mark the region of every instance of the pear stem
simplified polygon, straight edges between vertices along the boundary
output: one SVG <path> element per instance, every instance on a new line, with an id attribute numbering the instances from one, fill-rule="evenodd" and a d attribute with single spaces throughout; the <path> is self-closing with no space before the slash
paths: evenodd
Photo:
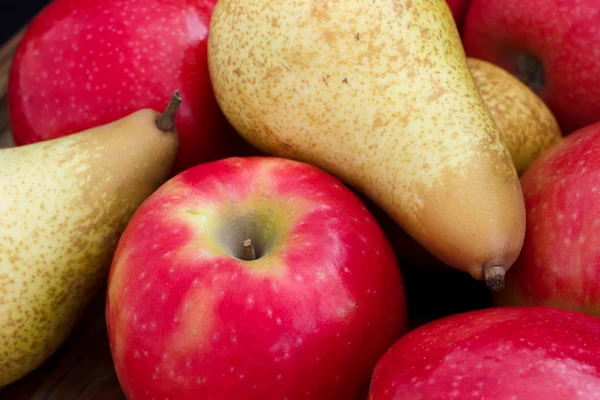
<path id="1" fill-rule="evenodd" d="M 172 96 L 164 112 L 158 117 L 156 121 L 156 125 L 158 129 L 164 132 L 173 132 L 175 129 L 175 117 L 180 106 L 182 100 L 180 95 L 178 91 L 175 91 Z"/>
<path id="2" fill-rule="evenodd" d="M 484 265 L 483 269 L 484 277 L 487 287 L 492 291 L 497 292 L 501 291 L 504 287 L 504 280 L 506 272 L 506 269 L 503 265 L 491 263 Z"/>
<path id="3" fill-rule="evenodd" d="M 254 246 L 252 243 L 251 239 L 246 239 L 243 243 L 244 251 L 244 255 L 243 259 L 246 261 L 251 261 L 256 259 L 256 255 Z"/>

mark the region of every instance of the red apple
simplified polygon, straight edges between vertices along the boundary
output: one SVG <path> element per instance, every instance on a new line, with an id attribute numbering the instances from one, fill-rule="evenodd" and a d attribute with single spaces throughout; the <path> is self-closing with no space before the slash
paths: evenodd
<path id="1" fill-rule="evenodd" d="M 541 307 L 498 307 L 458 314 L 428 323 L 408 333 L 392 346 L 379 361 L 374 370 L 368 400 L 442 399 L 479 400 L 537 399 L 552 400 L 597 399 L 600 391 L 600 319 L 584 314 L 560 309 Z"/>
<path id="2" fill-rule="evenodd" d="M 255 151 L 232 128 L 220 110 L 213 93 L 208 71 L 207 46 L 209 23 L 216 0 L 54 0 L 32 20 L 14 57 L 9 82 L 8 100 L 10 121 L 15 143 L 21 145 L 59 137 L 116 120 L 138 109 L 147 107 L 162 111 L 165 99 L 178 89 L 184 99 L 176 120 L 180 136 L 180 149 L 174 167 L 174 173 L 197 164 L 232 155 L 246 155 Z"/>
<path id="3" fill-rule="evenodd" d="M 451 11 L 458 29 L 460 30 L 464 21 L 466 15 L 470 0 L 446 0 L 446 4 L 447 3 Z"/>
<path id="4" fill-rule="evenodd" d="M 600 123 L 596 123 L 571 134 L 539 157 L 521 178 L 527 214 L 526 235 L 521 254 L 505 278 L 505 290 L 497 294 L 496 300 L 498 304 L 515 305 L 546 305 L 582 311 L 600 316 L 600 256 L 598 244 L 600 240 Z"/>
<path id="5" fill-rule="evenodd" d="M 462 30 L 463 43 L 468 56 L 490 61 L 508 70 L 530 86 L 546 103 L 555 115 L 565 135 L 587 125 L 600 121 L 600 28 L 600 0 L 580 0 L 576 2 L 559 0 L 472 0 Z"/>
<path id="6" fill-rule="evenodd" d="M 403 280 L 392 250 L 379 225 L 358 198 L 336 178 L 309 164 L 276 157 L 228 158 L 194 167 L 172 178 L 138 209 L 120 240 L 110 273 L 107 303 L 107 321 L 113 361 L 123 390 L 130 398 L 209 399 L 365 399 L 373 366 L 386 349 L 406 331 L 406 307 Z M 250 238 L 256 259 L 245 253 L 244 243 Z"/>

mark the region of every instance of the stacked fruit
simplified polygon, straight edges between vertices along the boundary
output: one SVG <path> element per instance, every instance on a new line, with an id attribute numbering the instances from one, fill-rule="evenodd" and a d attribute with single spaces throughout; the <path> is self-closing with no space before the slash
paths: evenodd
<path id="1" fill-rule="evenodd" d="M 600 392 L 600 293 L 600 263 L 595 242 L 600 235 L 600 70 L 592 50 L 600 45 L 600 4 L 589 0 L 573 6 L 557 0 L 388 1 L 194 0 L 55 0 L 30 23 L 12 63 L 8 98 L 11 128 L 17 146 L 0 152 L 0 387 L 20 379 L 43 363 L 65 340 L 93 296 L 107 283 L 106 319 L 115 369 L 126 397 L 132 399 L 510 399 L 592 399 Z M 465 295 L 448 274 L 469 278 L 471 297 L 482 288 L 494 298 L 488 303 L 469 302 L 459 311 L 444 311 L 444 304 Z M 439 310 L 418 315 L 418 293 L 423 293 Z M 436 279 L 446 287 L 441 294 L 431 288 Z M 426 281 L 414 281 L 415 271 L 425 271 Z"/>

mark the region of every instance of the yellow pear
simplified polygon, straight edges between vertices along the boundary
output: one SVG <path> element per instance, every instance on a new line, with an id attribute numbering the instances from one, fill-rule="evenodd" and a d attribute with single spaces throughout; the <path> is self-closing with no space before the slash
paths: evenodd
<path id="1" fill-rule="evenodd" d="M 344 1 L 308 0 L 219 0 L 212 14 L 208 47 L 209 69 L 217 100 L 226 116 L 241 135 L 265 153 L 304 161 L 320 167 L 367 195 L 414 238 L 440 260 L 487 283 L 492 290 L 502 289 L 505 272 L 512 266 L 522 247 L 525 228 L 525 213 L 522 192 L 514 164 L 494 120 L 478 92 L 469 70 L 458 32 L 445 0 L 348 0 Z"/>
<path id="2" fill-rule="evenodd" d="M 488 107 L 500 130 L 503 138 L 510 152 L 517 171 L 521 175 L 538 156 L 547 149 L 562 139 L 562 134 L 559 126 L 553 114 L 541 99 L 527 86 L 518 79 L 500 67 L 486 61 L 468 57 L 467 61 L 474 81 L 484 101 Z"/>
<path id="3" fill-rule="evenodd" d="M 66 339 L 83 311 L 106 279 L 116 244 L 129 219 L 142 202 L 168 178 L 178 147 L 178 137 L 173 120 L 180 103 L 179 93 L 175 93 L 163 115 L 151 109 L 142 109 L 112 123 L 48 141 L 0 150 L 0 388 L 24 376 L 45 361 Z"/>

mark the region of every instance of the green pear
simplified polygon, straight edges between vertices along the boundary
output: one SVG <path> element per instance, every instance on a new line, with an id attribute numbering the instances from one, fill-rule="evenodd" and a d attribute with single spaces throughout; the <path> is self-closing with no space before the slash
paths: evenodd
<path id="1" fill-rule="evenodd" d="M 208 47 L 209 71 L 218 103 L 229 120 L 241 135 L 265 153 L 300 160 L 317 165 L 367 195 L 415 239 L 440 260 L 487 283 L 492 290 L 502 289 L 505 272 L 512 266 L 522 247 L 525 228 L 525 208 L 517 173 L 506 145 L 472 78 L 452 15 L 444 0 L 348 0 L 344 1 L 308 0 L 219 0 L 212 14 Z"/>
<path id="2" fill-rule="evenodd" d="M 175 93 L 163 115 L 151 109 L 142 109 L 114 122 L 60 138 L 23 146 L 0 150 L 0 388 L 16 381 L 36 368 L 55 352 L 71 332 L 82 312 L 101 287 L 107 277 L 116 244 L 130 218 L 143 201 L 169 177 L 178 147 L 178 136 L 173 120 L 180 103 L 179 93 Z"/>

